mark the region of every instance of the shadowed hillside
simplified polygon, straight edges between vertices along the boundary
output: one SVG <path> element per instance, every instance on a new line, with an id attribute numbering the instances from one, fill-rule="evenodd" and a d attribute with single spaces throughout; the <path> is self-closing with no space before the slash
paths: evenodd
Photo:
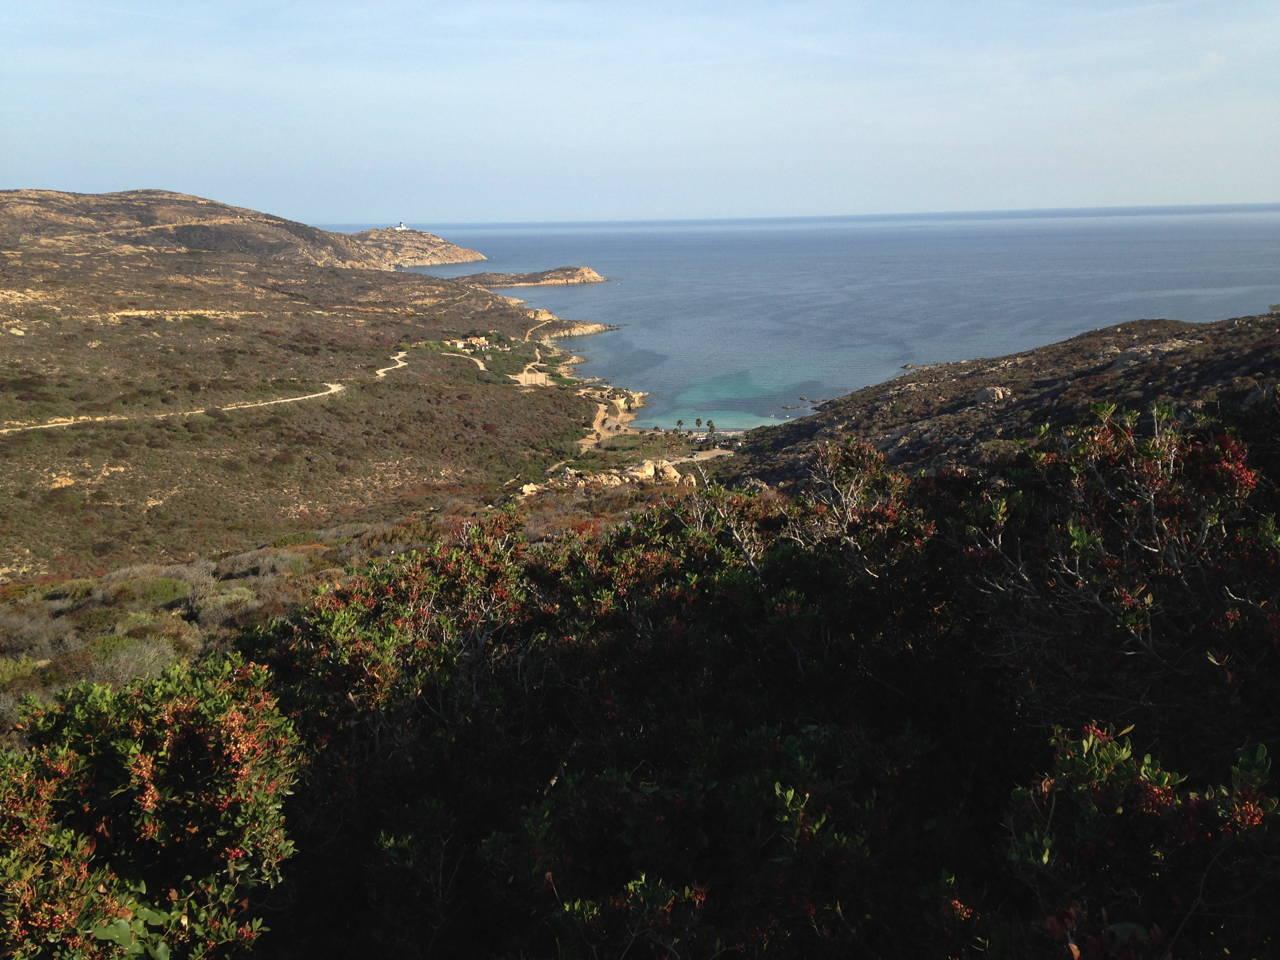
<path id="1" fill-rule="evenodd" d="M 1098 403 L 1143 410 L 1155 401 L 1174 401 L 1211 412 L 1220 400 L 1265 401 L 1280 378 L 1280 313 L 1197 324 L 1163 320 L 1143 320 L 1091 331 L 1064 341 L 1009 356 L 930 365 L 823 403 L 814 414 L 785 424 L 752 430 L 743 436 L 738 457 L 724 465 L 727 475 L 785 482 L 806 476 L 821 443 L 852 437 L 864 439 L 883 451 L 890 463 L 910 468 L 979 463 L 1006 452 L 1012 440 L 1030 435 L 1044 424 L 1059 425 L 1081 419 Z"/>

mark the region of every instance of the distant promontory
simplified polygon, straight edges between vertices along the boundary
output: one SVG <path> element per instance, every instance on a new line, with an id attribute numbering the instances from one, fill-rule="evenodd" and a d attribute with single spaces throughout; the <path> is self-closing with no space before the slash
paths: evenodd
<path id="1" fill-rule="evenodd" d="M 455 279 L 477 286 L 488 288 L 570 285 L 601 283 L 607 279 L 589 266 L 562 266 L 552 269 L 531 273 L 505 273 L 489 272 L 466 275 Z"/>
<path id="2" fill-rule="evenodd" d="M 487 258 L 480 252 L 459 246 L 433 234 L 409 228 L 390 227 L 372 229 L 349 235 L 356 241 L 365 257 L 372 262 L 370 266 L 385 269 L 482 261 Z"/>

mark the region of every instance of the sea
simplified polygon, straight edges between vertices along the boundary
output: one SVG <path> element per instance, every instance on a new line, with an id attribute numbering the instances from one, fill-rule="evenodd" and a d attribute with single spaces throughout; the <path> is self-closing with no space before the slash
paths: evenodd
<path id="1" fill-rule="evenodd" d="M 815 402 L 894 377 L 906 366 L 1013 353 L 1123 321 L 1156 317 L 1201 322 L 1262 312 L 1280 301 L 1280 204 L 1270 205 L 705 221 L 484 224 L 411 224 L 487 254 L 487 263 L 418 268 L 445 278 L 478 271 L 529 272 L 565 265 L 589 265 L 609 278 L 604 284 L 516 289 L 507 292 L 569 320 L 614 324 L 616 331 L 561 343 L 586 359 L 577 373 L 649 394 L 636 424 L 667 427 L 710 420 L 720 429 L 743 429 L 805 415 Z"/>

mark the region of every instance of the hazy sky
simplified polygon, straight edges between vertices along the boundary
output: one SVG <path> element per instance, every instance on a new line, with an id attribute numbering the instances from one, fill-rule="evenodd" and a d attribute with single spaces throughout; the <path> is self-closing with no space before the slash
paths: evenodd
<path id="1" fill-rule="evenodd" d="M 152 186 L 192 192 L 313 222 L 517 220 L 787 215 L 1280 200 L 1280 1 L 1120 2 L 937 0 L 723 0 L 633 3 L 610 0 L 206 2 L 119 0 L 0 0 L 0 187 L 39 186 L 94 192 Z"/>

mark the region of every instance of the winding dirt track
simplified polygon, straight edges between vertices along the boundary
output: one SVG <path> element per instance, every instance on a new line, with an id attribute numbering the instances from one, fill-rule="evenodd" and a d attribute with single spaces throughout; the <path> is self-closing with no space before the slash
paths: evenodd
<path id="1" fill-rule="evenodd" d="M 42 423 L 25 425 L 0 429 L 0 436 L 28 431 L 64 428 L 89 423 L 159 420 L 192 416 L 203 413 L 211 407 L 201 408 L 152 414 L 126 415 L 107 415 L 96 417 L 82 417 L 60 418 Z M 347 386 L 337 383 L 326 383 L 326 390 L 299 396 L 264 401 L 231 403 L 216 408 L 225 411 L 234 411 L 294 403 L 331 396 L 343 392 Z"/>
<path id="2" fill-rule="evenodd" d="M 403 350 L 389 358 L 394 362 L 391 366 L 380 368 L 375 371 L 375 375 L 377 379 L 384 379 L 388 372 L 407 366 L 407 361 L 404 359 L 407 355 L 407 351 Z"/>
<path id="3" fill-rule="evenodd" d="M 534 325 L 525 333 L 524 338 L 525 341 L 530 341 L 535 330 L 552 322 L 558 318 L 553 316 Z"/>
<path id="4" fill-rule="evenodd" d="M 0 429 L 0 436 L 37 430 L 60 429 L 84 424 L 135 421 L 160 420 L 193 416 L 203 413 L 211 407 L 205 407 L 151 414 L 124 415 L 120 414 L 91 417 L 74 417 L 58 418 L 40 423 L 21 425 Z M 217 406 L 224 412 L 236 411 L 302 402 L 336 395 L 347 389 L 346 385 L 339 383 L 326 383 L 325 390 L 302 395 L 263 401 L 246 401 Z M 401 351 L 390 358 L 394 364 L 374 371 L 376 379 L 384 379 L 388 372 L 406 367 L 407 351 Z"/>
<path id="5" fill-rule="evenodd" d="M 44 422 L 0 428 L 0 436 L 39 430 L 61 429 L 86 424 L 173 419 L 193 416 L 203 413 L 211 407 L 205 407 L 150 414 L 125 415 L 121 414 L 57 418 Z M 336 395 L 347 389 L 346 385 L 339 383 L 326 383 L 326 390 L 302 395 L 263 401 L 246 401 L 222 405 L 216 408 L 226 412 L 251 409 L 302 402 Z M 408 351 L 403 349 L 389 358 L 393 364 L 375 370 L 375 379 L 384 379 L 388 373 L 406 367 Z M 442 355 L 459 357 L 472 361 L 482 372 L 487 368 L 479 358 L 457 353 L 443 353 Z M 542 360 L 539 350 L 538 361 Z"/>

